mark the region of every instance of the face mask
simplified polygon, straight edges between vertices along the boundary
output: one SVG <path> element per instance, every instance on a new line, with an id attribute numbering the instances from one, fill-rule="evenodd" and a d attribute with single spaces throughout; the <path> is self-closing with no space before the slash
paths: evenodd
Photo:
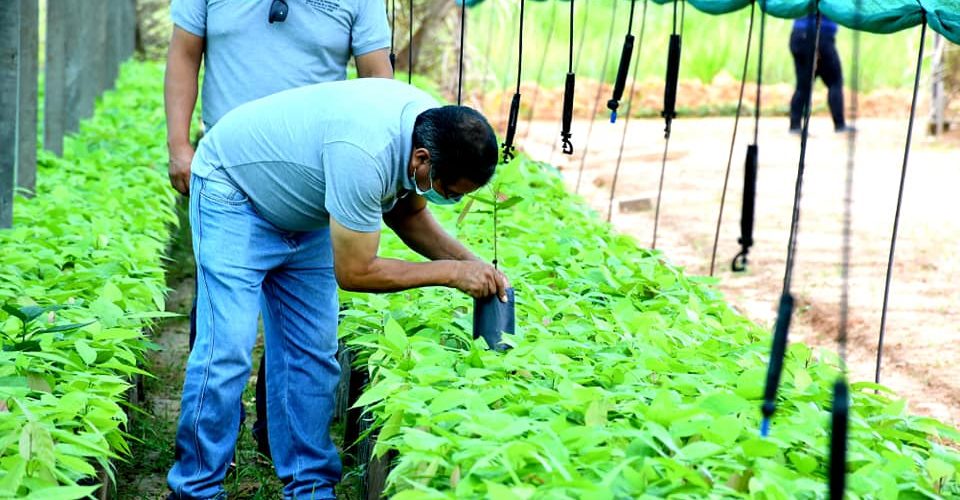
<path id="1" fill-rule="evenodd" d="M 462 199 L 462 195 L 449 198 L 443 196 L 433 188 L 434 180 L 432 166 L 431 168 L 429 177 L 430 179 L 430 188 L 427 190 L 421 190 L 417 184 L 415 174 L 411 177 L 415 190 L 417 194 L 424 197 L 428 202 L 440 205 L 452 205 L 457 203 Z"/>

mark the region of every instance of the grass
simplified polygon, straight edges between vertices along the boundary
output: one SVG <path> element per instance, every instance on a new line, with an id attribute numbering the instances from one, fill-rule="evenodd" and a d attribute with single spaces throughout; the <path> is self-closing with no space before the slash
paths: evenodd
<path id="1" fill-rule="evenodd" d="M 750 16 L 749 8 L 722 16 L 712 16 L 688 7 L 683 25 L 683 45 L 680 79 L 696 79 L 708 84 L 719 74 L 726 72 L 740 79 Z M 614 16 L 614 0 L 576 1 L 574 52 L 580 54 L 576 68 L 577 76 L 613 82 L 626 32 L 630 2 L 618 0 Z M 545 86 L 562 87 L 567 69 L 569 30 L 569 3 L 550 1 L 546 2 L 526 2 L 524 24 L 523 81 L 538 81 Z M 484 75 L 501 86 L 512 85 L 516 77 L 518 2 L 510 0 L 488 0 L 468 12 L 468 44 L 481 61 L 475 64 L 474 78 Z M 919 39 L 918 27 L 890 35 L 863 34 L 861 40 L 861 89 L 868 91 L 880 88 L 909 88 L 912 84 Z M 672 24 L 672 8 L 650 2 L 642 47 L 638 38 L 636 48 L 641 47 L 639 80 L 664 79 L 668 41 Z M 788 48 L 791 21 L 767 16 L 764 58 L 764 81 L 771 83 L 792 83 L 794 79 L 793 61 Z M 851 31 L 841 27 L 837 43 L 846 74 L 850 73 L 853 35 Z M 756 80 L 756 45 L 759 38 L 759 14 L 754 31 L 754 46 L 748 80 Z M 639 39 L 643 2 L 637 1 L 633 32 Z M 610 51 L 604 50 L 612 20 L 614 25 Z M 605 57 L 607 61 L 605 73 L 601 74 Z"/>

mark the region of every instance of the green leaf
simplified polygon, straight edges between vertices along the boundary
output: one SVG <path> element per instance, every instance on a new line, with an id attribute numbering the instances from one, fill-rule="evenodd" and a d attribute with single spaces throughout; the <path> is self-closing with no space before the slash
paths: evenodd
<path id="1" fill-rule="evenodd" d="M 41 330 L 40 333 L 50 333 L 61 332 L 79 329 L 94 323 L 97 321 L 92 320 L 82 323 L 74 323 L 70 324 L 58 325 L 45 329 Z"/>
<path id="2" fill-rule="evenodd" d="M 777 455 L 778 451 L 777 445 L 767 439 L 759 438 L 753 438 L 740 443 L 744 454 L 748 457 L 772 457 Z"/>
<path id="3" fill-rule="evenodd" d="M 387 319 L 384 329 L 383 343 L 396 354 L 401 355 L 406 349 L 409 343 L 405 333 L 401 326 L 392 317 Z"/>
<path id="4" fill-rule="evenodd" d="M 516 205 L 525 199 L 521 196 L 513 196 L 508 199 L 502 202 L 498 203 L 497 208 L 499 210 L 506 210 Z"/>
<path id="5" fill-rule="evenodd" d="M 92 348 L 87 341 L 83 339 L 80 339 L 75 342 L 75 347 L 82 360 L 89 366 L 95 363 L 97 358 L 97 350 Z"/>
<path id="6" fill-rule="evenodd" d="M 930 458 L 925 465 L 926 470 L 930 477 L 932 482 L 937 482 L 943 479 L 951 477 L 954 473 L 954 466 L 944 461 L 937 458 Z"/>
<path id="7" fill-rule="evenodd" d="M 722 453 L 724 449 L 723 447 L 713 443 L 705 441 L 698 441 L 684 446 L 680 451 L 680 455 L 689 460 L 694 461 L 698 461 L 708 457 Z"/>
<path id="8" fill-rule="evenodd" d="M 34 490 L 31 494 L 26 497 L 26 500 L 76 500 L 89 497 L 98 489 L 99 485 L 91 486 L 56 486 Z"/>

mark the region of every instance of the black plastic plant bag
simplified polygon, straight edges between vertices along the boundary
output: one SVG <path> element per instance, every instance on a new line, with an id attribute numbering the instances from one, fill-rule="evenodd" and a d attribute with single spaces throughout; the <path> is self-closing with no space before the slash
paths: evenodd
<path id="1" fill-rule="evenodd" d="M 497 351 L 503 351 L 509 348 L 508 344 L 501 343 L 502 333 L 515 334 L 515 300 L 513 288 L 507 288 L 508 302 L 502 302 L 499 296 L 495 295 L 482 299 L 475 299 L 473 322 L 473 333 L 475 339 L 483 336 L 489 347 Z"/>

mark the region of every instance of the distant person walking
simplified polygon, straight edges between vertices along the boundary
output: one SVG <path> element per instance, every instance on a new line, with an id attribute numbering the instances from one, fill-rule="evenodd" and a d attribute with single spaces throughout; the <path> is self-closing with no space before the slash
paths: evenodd
<path id="1" fill-rule="evenodd" d="M 790 132 L 800 134 L 805 105 L 809 101 L 812 88 L 811 72 L 816 63 L 816 74 L 828 88 L 828 103 L 836 132 L 846 132 L 850 130 L 845 124 L 842 66 L 835 44 L 836 35 L 838 28 L 836 23 L 821 15 L 819 45 L 815 50 L 816 26 L 816 13 L 794 20 L 790 41 L 790 50 L 793 57 L 797 81 L 790 108 Z"/>

